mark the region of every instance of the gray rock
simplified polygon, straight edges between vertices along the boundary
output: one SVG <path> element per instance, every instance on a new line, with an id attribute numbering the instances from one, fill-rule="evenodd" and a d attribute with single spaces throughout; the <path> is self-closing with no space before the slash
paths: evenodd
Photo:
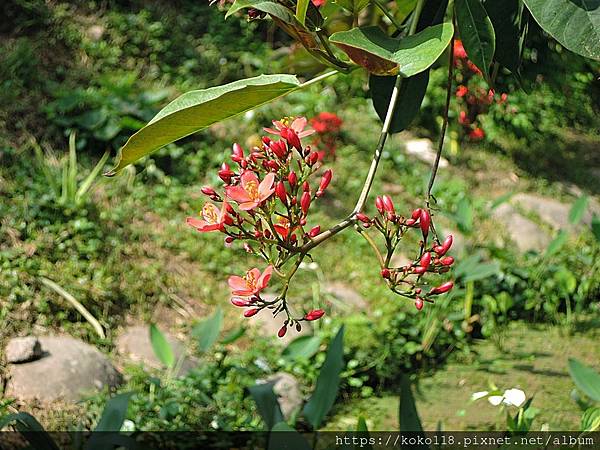
<path id="1" fill-rule="evenodd" d="M 545 222 L 555 229 L 571 229 L 575 228 L 569 223 L 569 213 L 573 204 L 563 203 L 554 199 L 534 194 L 522 193 L 518 193 L 511 200 L 523 208 L 533 212 Z M 591 199 L 588 203 L 588 207 L 582 219 L 582 223 L 589 225 L 592 219 L 592 210 L 595 202 Z"/>
<path id="2" fill-rule="evenodd" d="M 81 399 L 84 394 L 100 391 L 106 387 L 116 387 L 121 381 L 121 376 L 112 365 L 108 358 L 96 348 L 81 341 L 67 336 L 49 336 L 38 338 L 43 352 L 40 359 L 28 363 L 9 365 L 6 396 L 17 398 L 21 401 L 31 401 L 36 399 L 42 402 L 49 402 L 59 400 L 74 401 Z"/>
<path id="3" fill-rule="evenodd" d="M 424 139 L 411 139 L 404 141 L 405 151 L 408 155 L 412 156 L 428 164 L 433 164 L 436 157 L 436 150 L 432 141 L 426 138 Z M 440 160 L 439 167 L 443 168 L 448 166 L 448 162 L 443 156 Z"/>
<path id="4" fill-rule="evenodd" d="M 520 251 L 535 250 L 540 252 L 544 250 L 552 239 L 544 229 L 532 221 L 519 214 L 510 204 L 504 203 L 499 206 L 494 210 L 493 215 L 496 219 L 504 225 L 511 239 L 517 246 Z"/>
<path id="5" fill-rule="evenodd" d="M 22 363 L 38 359 L 42 354 L 41 347 L 38 338 L 31 336 L 19 337 L 10 339 L 5 349 L 6 358 L 8 363 Z"/>
<path id="6" fill-rule="evenodd" d="M 363 310 L 368 307 L 368 302 L 357 292 L 354 289 L 342 282 L 333 281 L 335 282 L 328 283 L 323 289 L 325 293 L 333 297 L 332 306 L 340 310 Z"/>
<path id="7" fill-rule="evenodd" d="M 295 328 L 289 328 L 283 338 L 278 338 L 277 333 L 282 326 L 286 316 L 283 312 L 274 317 L 270 310 L 266 309 L 258 314 L 247 319 L 246 320 L 249 325 L 254 327 L 261 335 L 275 338 L 277 343 L 285 346 L 298 337 L 305 335 L 310 335 L 312 328 L 310 324 L 306 322 L 302 322 L 302 330 L 298 333 Z M 268 301 L 274 300 L 275 296 L 271 294 L 261 294 L 264 299 Z"/>
<path id="8" fill-rule="evenodd" d="M 275 382 L 273 386 L 273 391 L 278 397 L 278 401 L 282 414 L 287 421 L 291 418 L 295 411 L 298 411 L 302 407 L 303 401 L 299 382 L 294 376 L 286 372 L 278 372 L 268 377 L 264 382 Z"/>
<path id="9" fill-rule="evenodd" d="M 139 363 L 151 368 L 158 369 L 163 367 L 161 363 L 154 353 L 150 339 L 149 326 L 143 325 L 135 325 L 127 328 L 118 336 L 115 343 L 117 351 L 120 355 L 135 363 Z M 173 350 L 177 362 L 183 358 L 178 375 L 184 375 L 194 368 L 196 364 L 192 358 L 185 356 L 186 350 L 184 345 L 178 340 L 170 334 L 163 331 L 165 337 Z"/>

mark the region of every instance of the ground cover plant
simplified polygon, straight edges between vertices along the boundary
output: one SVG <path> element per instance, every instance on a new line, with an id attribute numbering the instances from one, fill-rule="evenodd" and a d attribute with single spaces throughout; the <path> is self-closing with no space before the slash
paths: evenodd
<path id="1" fill-rule="evenodd" d="M 515 432 L 543 429 L 597 430 L 595 387 L 598 355 L 594 342 L 598 320 L 600 224 L 597 194 L 598 92 L 597 22 L 572 0 L 549 6 L 541 2 L 439 1 L 373 2 L 235 1 L 209 5 L 111 2 L 99 13 L 94 2 L 11 2 L 5 7 L 12 24 L 2 31 L 2 93 L 0 284 L 2 349 L 14 336 L 68 334 L 100 348 L 123 374 L 123 384 L 91 392 L 78 402 L 30 402 L 14 394 L 17 365 L 3 355 L 2 425 L 19 429 L 194 430 L 397 430 L 400 409 L 400 429 L 482 429 Z M 120 339 L 139 323 L 151 354 L 140 362 L 127 356 Z M 290 406 L 277 381 L 290 376 L 297 381 L 297 401 Z M 106 424 L 112 409 L 119 419 Z M 39 45 L 46 38 L 55 52 Z"/>

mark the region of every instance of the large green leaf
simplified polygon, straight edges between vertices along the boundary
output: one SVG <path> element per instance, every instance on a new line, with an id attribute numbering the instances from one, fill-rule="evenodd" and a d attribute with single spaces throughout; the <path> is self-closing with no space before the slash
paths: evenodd
<path id="1" fill-rule="evenodd" d="M 576 386 L 586 395 L 591 399 L 600 403 L 600 374 L 592 368 L 585 365 L 579 361 L 573 358 L 569 358 L 568 364 L 569 372 Z"/>
<path id="2" fill-rule="evenodd" d="M 269 436 L 268 450 L 311 450 L 311 447 L 308 441 L 298 432 L 284 422 L 279 422 L 274 425 Z"/>
<path id="3" fill-rule="evenodd" d="M 274 382 L 269 382 L 271 383 L 258 384 L 248 388 L 257 406 L 258 411 L 265 423 L 267 429 L 270 430 L 275 424 L 284 421 L 283 416 L 279 405 L 277 396 L 273 391 Z"/>
<path id="4" fill-rule="evenodd" d="M 390 126 L 389 133 L 397 133 L 407 128 L 415 118 L 419 111 L 426 92 L 429 80 L 429 72 L 428 70 L 403 80 L 402 83 L 395 111 Z M 369 86 L 373 105 L 378 115 L 382 122 L 385 120 L 396 78 L 397 77 L 381 76 L 371 74 L 369 78 Z"/>
<path id="5" fill-rule="evenodd" d="M 300 84 L 296 77 L 291 75 L 262 75 L 257 77 L 241 80 L 221 86 L 206 89 L 187 92 L 173 101 L 164 108 L 143 128 L 133 135 L 121 149 L 118 164 L 108 175 L 113 175 L 126 166 L 170 143 L 201 130 L 219 121 L 236 116 L 271 101 L 288 93 L 297 88 Z"/>
<path id="6" fill-rule="evenodd" d="M 399 412 L 400 430 L 401 433 L 415 433 L 423 437 L 423 430 L 412 392 L 410 380 L 407 375 L 402 375 L 401 380 L 401 386 Z M 423 444 L 407 447 L 411 449 L 428 449 L 428 445 Z M 408 448 L 404 446 L 403 448 Z"/>
<path id="7" fill-rule="evenodd" d="M 221 308 L 218 308 L 212 316 L 193 327 L 192 334 L 197 339 L 198 347 L 201 352 L 206 352 L 217 340 L 221 331 L 223 320 L 223 312 Z"/>
<path id="8" fill-rule="evenodd" d="M 600 60 L 600 0 L 524 0 L 525 4 L 539 25 L 566 48 L 574 52 L 589 58 Z"/>
<path id="9" fill-rule="evenodd" d="M 34 417 L 27 413 L 23 412 L 12 414 L 6 416 L 0 417 L 0 430 L 11 424 L 12 424 L 17 431 L 24 433 L 24 437 L 31 443 L 33 449 L 40 450 L 58 450 L 58 447 L 50 435 L 46 432 L 42 426 Z"/>
<path id="10" fill-rule="evenodd" d="M 318 352 L 321 342 L 321 338 L 318 336 L 300 336 L 292 341 L 282 352 L 282 357 L 288 361 L 293 362 L 299 359 L 308 359 Z"/>
<path id="11" fill-rule="evenodd" d="M 495 35 L 492 23 L 485 9 L 482 5 L 480 0 L 456 0 L 455 4 L 456 18 L 461 39 L 466 52 L 470 60 L 481 70 L 489 81 L 489 68 L 492 62 L 495 51 Z"/>
<path id="12" fill-rule="evenodd" d="M 169 368 L 174 367 L 175 363 L 175 356 L 172 348 L 165 336 L 154 324 L 151 324 L 149 329 L 150 335 L 150 339 L 153 350 L 156 356 L 162 364 Z"/>
<path id="13" fill-rule="evenodd" d="M 445 23 L 426 28 L 417 34 L 399 39 L 395 39 L 388 36 L 378 27 L 361 27 L 333 34 L 329 39 L 342 49 L 353 61 L 367 69 L 371 73 L 378 75 L 393 75 L 398 74 L 404 77 L 410 77 L 426 70 L 438 59 L 448 45 L 452 37 L 454 31 L 452 23 Z"/>
<path id="14" fill-rule="evenodd" d="M 503 66 L 507 68 L 514 73 L 518 72 L 521 62 L 522 48 L 524 29 L 522 25 L 522 19 L 524 6 L 520 0 L 485 0 L 484 6 L 492 23 L 496 38 L 494 59 Z"/>
<path id="15" fill-rule="evenodd" d="M 340 374 L 344 366 L 343 355 L 343 343 L 344 327 L 343 325 L 329 345 L 325 360 L 317 379 L 315 391 L 303 409 L 303 414 L 312 426 L 314 430 L 318 429 L 329 412 L 334 403 L 338 393 L 340 380 Z"/>
<path id="16" fill-rule="evenodd" d="M 568 233 L 564 230 L 560 230 L 554 239 L 551 241 L 546 249 L 545 255 L 550 256 L 554 254 L 560 250 L 566 242 L 568 238 Z"/>
<path id="17" fill-rule="evenodd" d="M 581 418 L 581 430 L 585 432 L 592 432 L 600 430 L 600 407 L 592 407 L 587 409 L 584 413 Z"/>
<path id="18" fill-rule="evenodd" d="M 301 33 L 308 32 L 308 29 L 315 30 L 319 29 L 323 23 L 323 18 L 317 8 L 309 1 L 304 15 L 305 23 L 297 18 L 295 14 L 296 10 L 296 6 L 289 1 L 289 8 L 280 3 L 269 0 L 236 0 L 229 9 L 225 17 L 226 19 L 231 15 L 241 10 L 250 8 L 258 10 L 268 14 L 275 21 L 287 31 L 290 29 Z"/>
<path id="19" fill-rule="evenodd" d="M 574 225 L 578 224 L 582 219 L 585 213 L 589 199 L 587 195 L 583 195 L 577 199 L 572 206 L 569 213 L 569 222 Z"/>
<path id="20" fill-rule="evenodd" d="M 125 420 L 129 402 L 132 393 L 129 392 L 116 395 L 108 400 L 104 409 L 101 417 L 94 431 L 102 432 L 106 432 L 108 431 L 119 432 Z"/>

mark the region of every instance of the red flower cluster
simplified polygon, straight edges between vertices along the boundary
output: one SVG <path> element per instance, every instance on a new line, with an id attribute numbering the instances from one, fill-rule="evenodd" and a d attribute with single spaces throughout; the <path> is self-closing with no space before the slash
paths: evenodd
<path id="1" fill-rule="evenodd" d="M 246 308 L 243 316 L 250 317 L 268 308 L 275 316 L 284 311 L 286 318 L 278 335 L 283 337 L 288 327 L 296 326 L 297 331 L 301 329 L 300 321 L 313 321 L 323 316 L 324 311 L 319 309 L 308 312 L 302 318 L 293 318 L 286 302 L 287 281 L 281 294 L 273 300 L 264 300 L 260 294 L 267 286 L 274 272 L 288 280 L 298 267 L 296 265 L 287 277 L 280 270 L 290 260 L 296 257 L 299 262 L 303 256 L 301 247 L 319 235 L 321 229 L 317 224 L 311 228 L 307 226 L 310 209 L 315 200 L 323 196 L 332 179 L 332 170 L 322 171 L 318 187 L 311 187 L 309 179 L 320 170 L 319 155 L 308 146 L 303 146 L 301 139 L 316 132 L 311 129 L 306 130 L 307 119 L 300 117 L 292 120 L 288 118 L 273 122 L 273 127 L 264 130 L 277 137 L 263 136 L 261 146 L 253 147 L 247 154 L 238 143 L 234 144 L 231 159 L 235 168 L 224 162 L 217 174 L 224 183 L 224 194 L 219 194 L 213 187 L 205 186 L 201 190 L 211 201 L 206 202 L 198 218 L 188 217 L 187 223 L 200 232 L 218 231 L 226 235 L 224 243 L 228 246 L 237 241 L 243 241 L 244 249 L 265 259 L 269 264 L 262 273 L 257 267 L 249 270 L 242 276 L 231 276 L 228 281 L 232 296 L 231 301 L 234 306 Z"/>
<path id="2" fill-rule="evenodd" d="M 335 154 L 337 141 L 340 130 L 343 123 L 342 119 L 334 113 L 326 112 L 322 112 L 310 119 L 310 123 L 316 133 L 312 143 L 315 147 L 321 149 L 316 152 L 319 154 L 319 160 L 321 160 L 327 156 L 329 156 L 335 159 Z"/>
<path id="3" fill-rule="evenodd" d="M 458 85 L 455 94 L 456 99 L 460 109 L 458 121 L 462 128 L 463 132 L 470 140 L 475 141 L 481 140 L 485 137 L 485 133 L 478 120 L 478 116 L 486 114 L 495 100 L 495 92 L 491 89 L 484 89 L 485 81 L 480 70 L 468 59 L 467 54 L 460 40 L 456 40 L 454 44 L 454 64 L 457 69 L 456 78 Z M 500 97 L 496 99 L 496 103 L 501 104 L 505 103 L 508 97 L 506 93 L 502 93 Z"/>
<path id="4" fill-rule="evenodd" d="M 413 299 L 417 310 L 421 310 L 425 302 L 433 303 L 432 297 L 450 291 L 453 287 L 453 282 L 449 281 L 425 291 L 427 285 L 422 278 L 427 274 L 443 274 L 449 271 L 454 262 L 454 258 L 446 255 L 453 243 L 453 238 L 451 234 L 441 242 L 437 238 L 430 213 L 426 208 L 415 209 L 410 216 L 406 218 L 396 213 L 394 204 L 390 196 L 385 195 L 376 197 L 375 205 L 379 213 L 379 217 L 370 218 L 362 213 L 357 214 L 357 219 L 362 222 L 364 229 L 373 227 L 383 234 L 386 245 L 386 255 L 379 254 L 381 266 L 381 275 L 387 282 L 392 291 L 403 296 Z M 389 267 L 394 251 L 407 230 L 419 228 L 422 236 L 417 255 L 413 262 L 404 266 L 395 268 Z M 435 237 L 429 240 L 431 233 Z"/>

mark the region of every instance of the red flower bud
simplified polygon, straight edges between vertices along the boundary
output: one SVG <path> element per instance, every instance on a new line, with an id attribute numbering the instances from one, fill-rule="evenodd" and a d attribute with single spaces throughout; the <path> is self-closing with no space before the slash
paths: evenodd
<path id="1" fill-rule="evenodd" d="M 264 144 L 268 146 L 271 142 L 272 141 L 270 137 L 267 136 L 263 136 L 262 139 L 261 139 Z"/>
<path id="2" fill-rule="evenodd" d="M 421 208 L 414 209 L 411 215 L 411 218 L 415 220 L 415 221 L 420 218 L 421 210 Z"/>
<path id="3" fill-rule="evenodd" d="M 414 267 L 413 270 L 414 273 L 420 275 L 424 274 L 427 270 L 427 268 L 422 266 L 416 266 L 418 267 Z"/>
<path id="4" fill-rule="evenodd" d="M 319 156 L 317 152 L 312 152 L 306 157 L 306 161 L 309 166 L 312 166 L 317 163 L 318 159 L 318 155 Z"/>
<path id="5" fill-rule="evenodd" d="M 380 213 L 383 213 L 384 207 L 382 198 L 379 196 L 377 196 L 375 202 L 376 207 Z"/>
<path id="6" fill-rule="evenodd" d="M 426 238 L 428 234 L 431 221 L 430 215 L 428 211 L 424 209 L 421 209 L 420 216 L 420 226 L 423 236 Z"/>
<path id="7" fill-rule="evenodd" d="M 416 220 L 411 218 L 411 219 L 406 220 L 405 224 L 407 225 L 405 226 L 413 226 L 416 222 Z"/>
<path id="8" fill-rule="evenodd" d="M 388 213 L 395 214 L 395 210 L 393 202 L 391 198 L 387 195 L 383 195 L 382 199 L 384 208 Z"/>
<path id="9" fill-rule="evenodd" d="M 371 221 L 368 216 L 361 212 L 360 212 L 356 214 L 356 218 L 362 222 L 365 223 L 370 223 Z"/>
<path id="10" fill-rule="evenodd" d="M 439 256 L 443 256 L 451 247 L 453 243 L 453 237 L 452 235 L 448 235 L 445 239 L 443 243 L 440 245 L 435 247 L 434 250 Z"/>
<path id="11" fill-rule="evenodd" d="M 305 218 L 301 218 L 299 223 L 300 223 L 301 226 L 305 226 L 307 222 Z"/>
<path id="12" fill-rule="evenodd" d="M 452 289 L 454 285 L 452 281 L 449 281 L 437 287 L 432 288 L 429 293 L 429 295 L 433 295 L 446 293 Z"/>
<path id="13" fill-rule="evenodd" d="M 287 193 L 283 181 L 280 181 L 276 183 L 275 192 L 277 196 L 282 202 L 285 206 L 286 205 L 288 204 L 287 199 Z"/>
<path id="14" fill-rule="evenodd" d="M 234 143 L 233 146 L 232 152 L 233 156 L 238 157 L 240 160 L 244 158 L 244 153 L 242 148 L 238 143 Z"/>
<path id="15" fill-rule="evenodd" d="M 420 266 L 426 268 L 428 268 L 430 264 L 431 260 L 431 255 L 429 252 L 425 252 L 420 259 Z"/>
<path id="16" fill-rule="evenodd" d="M 454 262 L 454 258 L 450 256 L 449 256 L 442 258 L 440 261 L 442 265 L 449 266 L 453 264 Z"/>
<path id="17" fill-rule="evenodd" d="M 230 300 L 233 305 L 239 307 L 245 307 L 249 305 L 250 304 L 248 301 L 238 297 L 232 297 Z"/>
<path id="18" fill-rule="evenodd" d="M 215 190 L 211 187 L 209 186 L 205 186 L 201 188 L 201 192 L 206 195 L 210 197 L 218 196 Z"/>
<path id="19" fill-rule="evenodd" d="M 310 193 L 305 191 L 302 195 L 301 198 L 300 202 L 301 208 L 304 214 L 306 215 L 310 206 L 311 201 L 311 197 Z"/>
<path id="20" fill-rule="evenodd" d="M 420 311 L 423 307 L 424 305 L 424 301 L 419 297 L 417 297 L 415 301 L 415 305 L 416 309 Z"/>
<path id="21" fill-rule="evenodd" d="M 232 244 L 230 243 L 234 242 L 235 238 L 231 236 L 226 236 L 224 240 L 226 244 Z"/>
<path id="22" fill-rule="evenodd" d="M 285 159 L 287 156 L 288 151 L 285 142 L 281 141 L 271 142 L 270 148 L 275 155 L 280 159 Z"/>
<path id="23" fill-rule="evenodd" d="M 309 232 L 308 235 L 312 238 L 316 237 L 320 232 L 320 226 L 316 225 L 318 226 L 313 227 Z"/>
<path id="24" fill-rule="evenodd" d="M 286 335 L 287 330 L 287 326 L 285 323 L 279 330 L 277 334 L 279 338 L 281 338 Z"/>
<path id="25" fill-rule="evenodd" d="M 318 191 L 316 192 L 316 196 L 319 197 L 323 195 L 323 193 L 330 183 L 330 182 L 332 178 L 332 171 L 329 169 L 324 172 L 324 173 L 321 179 Z"/>
<path id="26" fill-rule="evenodd" d="M 313 310 L 306 314 L 305 319 L 308 321 L 312 321 L 320 319 L 325 313 L 325 311 L 321 309 L 315 309 L 317 310 Z"/>
<path id="27" fill-rule="evenodd" d="M 287 128 L 283 128 L 285 129 L 281 130 L 280 134 L 288 143 L 299 151 L 301 150 L 301 143 L 297 133 L 293 129 Z"/>
<path id="28" fill-rule="evenodd" d="M 274 160 L 270 160 L 268 161 L 267 162 L 267 167 L 270 169 L 274 171 L 277 171 L 279 168 L 279 164 Z"/>
<path id="29" fill-rule="evenodd" d="M 227 184 L 231 183 L 231 179 L 235 174 L 234 172 L 230 170 L 230 166 L 228 164 L 224 163 L 223 163 L 220 170 L 218 172 L 218 176 Z"/>
<path id="30" fill-rule="evenodd" d="M 297 184 L 297 177 L 295 172 L 294 171 L 290 171 L 290 172 L 288 175 L 288 182 L 292 188 L 293 187 Z"/>
<path id="31" fill-rule="evenodd" d="M 391 273 L 389 269 L 385 268 L 383 269 L 382 269 L 380 273 L 383 278 L 385 279 L 389 279 L 391 275 Z"/>
<path id="32" fill-rule="evenodd" d="M 253 308 L 246 310 L 243 315 L 247 318 L 253 316 L 259 312 L 259 309 L 257 308 Z"/>
<path id="33" fill-rule="evenodd" d="M 310 190 L 310 186 L 308 182 L 309 181 L 304 181 L 303 185 L 302 186 L 303 191 L 305 192 L 309 192 Z"/>
<path id="34" fill-rule="evenodd" d="M 224 217 L 224 221 L 225 225 L 226 225 L 230 226 L 234 224 L 234 221 L 232 217 L 227 214 Z"/>

